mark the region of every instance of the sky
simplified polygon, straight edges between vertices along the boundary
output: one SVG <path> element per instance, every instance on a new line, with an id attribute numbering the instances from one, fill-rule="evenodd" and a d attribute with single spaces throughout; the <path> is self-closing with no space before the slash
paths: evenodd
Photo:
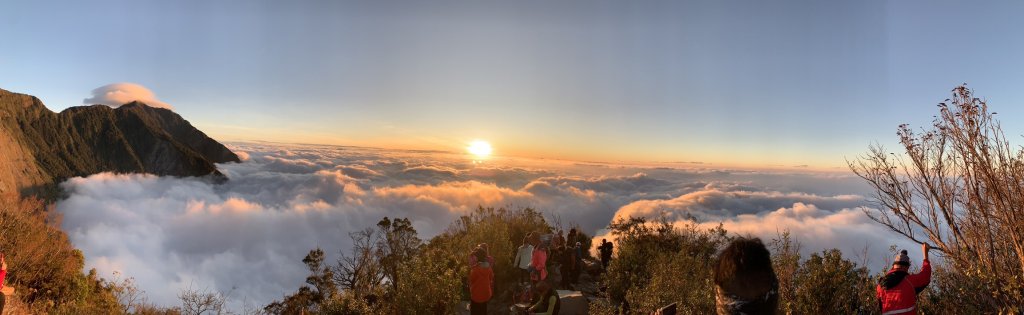
<path id="1" fill-rule="evenodd" d="M 915 248 L 865 216 L 875 208 L 869 186 L 845 169 L 845 159 L 857 157 L 876 141 L 894 150 L 897 125 L 927 126 L 952 88 L 965 82 L 998 113 L 1012 139 L 1024 132 L 1022 83 L 1024 44 L 1021 2 L 871 1 L 524 1 L 21 1 L 0 5 L 0 88 L 35 95 L 55 111 L 85 104 L 115 105 L 135 99 L 173 110 L 239 154 L 244 161 L 217 165 L 230 180 L 218 185 L 204 179 L 106 173 L 70 179 L 61 185 L 68 197 L 56 203 L 65 230 L 88 264 L 107 276 L 117 271 L 135 278 L 153 302 L 172 306 L 180 289 L 196 285 L 264 304 L 296 290 L 305 277 L 302 255 L 319 245 L 333 260 L 351 247 L 347 234 L 372 226 L 383 216 L 408 217 L 424 239 L 439 234 L 450 222 L 480 206 L 536 207 L 549 218 L 574 223 L 595 237 L 611 237 L 604 228 L 614 219 L 632 216 L 664 217 L 681 224 L 722 225 L 732 233 L 754 235 L 768 240 L 790 229 L 806 254 L 834 247 L 877 271 L 885 267 L 890 247 Z M 465 146 L 478 138 L 490 142 L 495 155 L 481 162 L 465 154 Z"/>
<path id="2" fill-rule="evenodd" d="M 21 1 L 4 3 L 0 13 L 0 88 L 39 96 L 53 111 L 82 104 L 96 87 L 126 81 L 144 86 L 194 124 L 219 140 L 254 140 L 457 151 L 476 138 L 491 141 L 497 155 L 592 161 L 696 161 L 729 165 L 807 165 L 826 169 L 845 166 L 844 159 L 863 153 L 870 143 L 895 144 L 895 127 L 903 122 L 926 126 L 940 103 L 957 84 L 967 83 L 1003 117 L 1020 117 L 1023 44 L 1021 2 L 873 1 L 429 1 Z M 1022 124 L 1004 120 L 1009 134 L 1022 134 Z"/>

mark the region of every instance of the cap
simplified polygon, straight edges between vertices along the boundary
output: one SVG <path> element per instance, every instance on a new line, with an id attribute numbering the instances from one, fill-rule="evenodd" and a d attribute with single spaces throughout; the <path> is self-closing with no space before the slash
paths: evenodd
<path id="1" fill-rule="evenodd" d="M 897 254 L 894 258 L 893 264 L 904 266 L 909 266 L 910 264 L 910 259 L 908 255 L 906 250 L 902 250 L 899 254 Z"/>

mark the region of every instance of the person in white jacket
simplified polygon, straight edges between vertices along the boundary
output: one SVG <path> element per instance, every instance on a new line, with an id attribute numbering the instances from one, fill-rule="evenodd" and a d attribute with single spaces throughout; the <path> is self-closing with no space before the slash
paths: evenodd
<path id="1" fill-rule="evenodd" d="M 532 255 L 534 248 L 530 243 L 531 235 L 527 235 L 524 239 L 522 245 L 518 247 L 518 250 L 513 262 L 513 266 L 517 267 L 520 271 L 519 281 L 524 282 L 529 280 L 532 257 Z"/>

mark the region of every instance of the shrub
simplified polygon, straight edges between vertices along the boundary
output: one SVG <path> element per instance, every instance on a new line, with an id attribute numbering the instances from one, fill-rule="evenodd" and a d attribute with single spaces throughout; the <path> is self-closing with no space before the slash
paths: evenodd
<path id="1" fill-rule="evenodd" d="M 714 312 L 714 300 L 711 277 L 713 257 L 730 240 L 722 226 L 711 229 L 701 229 L 692 223 L 677 227 L 663 218 L 650 224 L 645 218 L 631 218 L 627 220 L 618 220 L 610 225 L 611 233 L 617 237 L 617 257 L 611 263 L 605 276 L 608 295 L 612 305 L 621 305 L 625 311 L 640 313 L 650 313 L 662 306 L 675 302 L 679 304 L 681 310 L 702 313 Z"/>
<path id="2" fill-rule="evenodd" d="M 105 281 L 96 275 L 95 270 L 91 270 L 88 275 L 83 274 L 84 258 L 81 252 L 74 248 L 63 231 L 59 227 L 59 216 L 53 215 L 53 211 L 41 200 L 33 198 L 22 198 L 6 196 L 0 202 L 0 246 L 3 250 L 10 272 L 4 282 L 17 288 L 17 296 L 35 313 L 118 313 L 122 311 L 112 291 L 114 284 Z"/>

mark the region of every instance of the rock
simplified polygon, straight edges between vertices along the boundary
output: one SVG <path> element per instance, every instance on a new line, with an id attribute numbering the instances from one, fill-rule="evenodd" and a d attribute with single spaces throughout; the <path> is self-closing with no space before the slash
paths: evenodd
<path id="1" fill-rule="evenodd" d="M 589 300 L 579 291 L 557 290 L 560 300 L 561 305 L 559 314 L 566 315 L 580 315 L 589 314 Z"/>

